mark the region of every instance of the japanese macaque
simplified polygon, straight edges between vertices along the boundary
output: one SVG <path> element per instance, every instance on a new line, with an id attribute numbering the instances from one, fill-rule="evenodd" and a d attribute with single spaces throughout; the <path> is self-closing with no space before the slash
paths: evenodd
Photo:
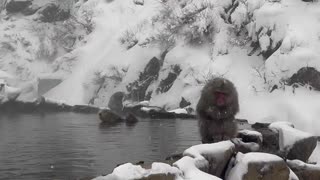
<path id="1" fill-rule="evenodd" d="M 214 78 L 209 80 L 202 90 L 201 96 L 196 109 L 199 119 L 198 123 L 201 137 L 202 143 L 212 143 L 231 139 L 235 137 L 237 133 L 237 125 L 235 121 L 235 116 L 239 109 L 238 96 L 237 91 L 235 87 L 232 82 L 226 79 L 222 78 Z"/>

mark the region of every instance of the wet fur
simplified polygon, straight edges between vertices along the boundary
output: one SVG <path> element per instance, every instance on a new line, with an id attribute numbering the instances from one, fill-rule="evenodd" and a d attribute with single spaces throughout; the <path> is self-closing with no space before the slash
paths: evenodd
<path id="1" fill-rule="evenodd" d="M 211 143 L 230 139 L 235 137 L 237 133 L 237 126 L 234 121 L 236 113 L 239 111 L 238 94 L 236 89 L 232 82 L 226 79 L 222 78 L 214 78 L 209 81 L 204 87 L 202 91 L 201 96 L 196 109 L 198 116 L 199 121 L 198 122 L 202 143 Z M 222 92 L 227 94 L 226 105 L 223 107 L 219 107 L 216 102 L 215 92 Z"/>

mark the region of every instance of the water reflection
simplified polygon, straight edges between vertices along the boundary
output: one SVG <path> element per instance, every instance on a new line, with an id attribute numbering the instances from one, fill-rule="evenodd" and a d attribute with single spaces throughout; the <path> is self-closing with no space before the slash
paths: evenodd
<path id="1" fill-rule="evenodd" d="M 193 120 L 157 120 L 139 119 L 139 122 L 129 127 L 125 122 L 113 124 L 102 124 L 96 115 L 90 115 L 67 113 L 53 114 L 47 114 L 22 115 L 16 114 L 4 115 L 0 115 L 0 179 L 73 179 L 89 177 L 93 177 L 110 172 L 118 164 L 128 162 L 138 162 L 142 160 L 146 162 L 163 160 L 167 156 L 173 153 L 180 152 L 191 145 L 198 144 L 199 140 L 196 125 L 198 124 Z"/>

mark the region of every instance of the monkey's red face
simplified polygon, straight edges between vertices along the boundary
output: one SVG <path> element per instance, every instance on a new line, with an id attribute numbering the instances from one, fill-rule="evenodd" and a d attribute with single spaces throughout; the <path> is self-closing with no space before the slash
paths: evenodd
<path id="1" fill-rule="evenodd" d="M 215 92 L 215 98 L 216 96 L 215 103 L 216 105 L 222 107 L 220 106 L 224 106 L 226 105 L 227 95 L 226 93 L 222 92 Z"/>

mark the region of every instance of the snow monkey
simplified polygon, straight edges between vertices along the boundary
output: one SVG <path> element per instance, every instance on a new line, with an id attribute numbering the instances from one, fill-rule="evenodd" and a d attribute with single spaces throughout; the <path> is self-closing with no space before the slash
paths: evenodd
<path id="1" fill-rule="evenodd" d="M 231 139 L 235 137 L 237 133 L 237 125 L 235 121 L 235 116 L 239 109 L 238 96 L 237 91 L 235 87 L 232 82 L 226 79 L 222 78 L 214 78 L 209 80 L 202 90 L 200 99 L 197 105 L 196 109 L 198 116 L 198 122 L 202 143 L 211 143 Z"/>

